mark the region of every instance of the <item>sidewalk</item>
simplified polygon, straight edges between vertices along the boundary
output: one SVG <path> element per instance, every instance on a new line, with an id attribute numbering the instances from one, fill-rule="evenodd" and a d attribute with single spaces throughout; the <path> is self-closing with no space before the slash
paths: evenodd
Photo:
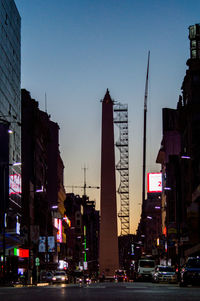
<path id="1" fill-rule="evenodd" d="M 42 283 L 30 284 L 16 283 L 10 282 L 6 282 L 8 283 L 0 283 L 0 287 L 28 287 L 43 286 L 47 286 L 51 283 L 46 282 Z"/>
<path id="2" fill-rule="evenodd" d="M 13 284 L 13 287 L 30 287 L 39 286 L 37 287 L 41 286 L 39 287 L 44 286 L 48 286 L 49 284 L 47 281 L 46 283 L 42 283 L 30 284 L 19 284 L 21 283 L 17 284 Z"/>

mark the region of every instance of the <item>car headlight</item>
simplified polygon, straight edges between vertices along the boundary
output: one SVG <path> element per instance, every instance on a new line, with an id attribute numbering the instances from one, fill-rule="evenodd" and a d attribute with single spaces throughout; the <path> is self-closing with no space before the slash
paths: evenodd
<path id="1" fill-rule="evenodd" d="M 52 279 L 53 281 L 56 280 L 56 277 L 53 277 Z"/>
<path id="2" fill-rule="evenodd" d="M 64 281 L 65 279 L 65 277 L 61 277 L 61 280 Z"/>

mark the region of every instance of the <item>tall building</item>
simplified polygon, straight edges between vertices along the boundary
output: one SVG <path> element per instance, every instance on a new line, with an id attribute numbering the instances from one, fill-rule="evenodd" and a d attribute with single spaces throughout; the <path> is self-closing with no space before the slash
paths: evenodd
<path id="1" fill-rule="evenodd" d="M 21 92 L 20 88 L 21 80 L 21 19 L 15 4 L 13 0 L 0 0 L 0 70 L 0 122 L 4 121 L 6 120 L 9 124 L 9 128 L 14 132 L 10 137 L 10 142 L 9 163 L 18 162 L 21 160 L 21 130 L 20 126 L 21 114 Z"/>
<path id="2" fill-rule="evenodd" d="M 40 257 L 40 269 L 56 268 L 59 259 L 65 257 L 65 250 L 66 236 L 64 232 L 66 222 L 63 219 L 65 211 L 64 202 L 66 197 L 64 188 L 63 177 L 64 165 L 59 152 L 59 128 L 58 124 L 50 120 L 50 116 L 39 109 L 38 102 L 31 98 L 30 92 L 22 88 L 22 186 L 23 222 L 22 228 L 28 235 L 24 239 L 23 246 L 30 249 L 30 261 L 29 270 L 34 269 L 34 261 L 35 257 Z M 52 246 L 41 248 L 42 241 L 46 241 L 47 237 Z"/>
<path id="3" fill-rule="evenodd" d="M 5 248 L 3 252 L 8 256 L 10 251 L 17 243 L 19 232 L 19 228 L 21 212 L 21 166 L 13 166 L 14 163 L 21 162 L 21 130 L 20 126 L 21 116 L 21 93 L 20 89 L 21 57 L 21 19 L 14 1 L 12 0 L 0 0 L 0 126 L 1 130 L 0 141 L 0 145 L 5 145 L 6 141 L 8 141 L 8 157 L 0 156 L 0 187 L 4 194 L 0 201 L 1 217 L 1 223 L 4 219 L 5 228 L 5 243 L 3 248 Z M 2 241 L 1 239 L 0 249 L 2 249 Z"/>
<path id="4" fill-rule="evenodd" d="M 182 94 L 179 98 L 176 110 L 168 109 L 163 109 L 163 138 L 161 146 L 157 159 L 157 163 L 162 163 L 163 183 L 162 205 L 165 213 L 162 218 L 162 227 L 166 236 L 167 258 L 171 260 L 172 264 L 177 262 L 179 269 L 188 256 L 193 256 L 200 255 L 200 222 L 200 161 L 199 157 L 200 141 L 199 135 L 200 127 L 200 28 L 200 24 L 196 24 L 189 27 L 190 51 L 190 57 L 187 62 L 188 68 L 182 84 Z"/>
<path id="5" fill-rule="evenodd" d="M 101 186 L 100 209 L 101 216 L 100 221 L 100 234 L 99 259 L 100 275 L 105 274 L 105 276 L 113 276 L 115 271 L 115 270 L 119 268 L 118 240 L 117 229 L 117 216 L 116 193 L 115 163 L 114 142 L 113 115 L 113 101 L 110 96 L 108 89 L 102 102 L 102 134 L 101 157 Z"/>

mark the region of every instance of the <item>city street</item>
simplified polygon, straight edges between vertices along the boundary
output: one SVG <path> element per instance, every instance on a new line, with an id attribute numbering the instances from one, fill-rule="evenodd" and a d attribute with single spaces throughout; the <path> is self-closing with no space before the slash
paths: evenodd
<path id="1" fill-rule="evenodd" d="M 168 301 L 174 301 L 178 300 L 185 301 L 191 301 L 200 300 L 200 287 L 191 287 L 181 288 L 176 284 L 163 284 L 141 283 L 98 283 L 94 284 L 81 286 L 68 284 L 66 285 L 58 285 L 54 286 L 52 285 L 40 287 L 0 288 L 0 300 L 3 301 L 31 301 L 35 300 L 40 301 L 44 300 L 53 301 L 65 300 L 69 301 L 74 300 L 92 300 L 90 301 L 101 300 L 107 301 L 116 300 L 132 300 L 137 301 L 142 300 L 155 301 L 153 300 Z"/>

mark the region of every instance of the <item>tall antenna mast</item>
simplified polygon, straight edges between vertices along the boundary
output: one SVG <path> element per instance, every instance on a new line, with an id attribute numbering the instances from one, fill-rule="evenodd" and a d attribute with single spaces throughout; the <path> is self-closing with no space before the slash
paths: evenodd
<path id="1" fill-rule="evenodd" d="M 45 91 L 45 111 L 47 114 L 47 96 Z"/>
<path id="2" fill-rule="evenodd" d="M 144 101 L 144 124 L 143 141 L 143 175 L 142 192 L 142 205 L 144 204 L 145 198 L 145 187 L 146 169 L 146 128 L 147 110 L 147 106 L 148 88 L 148 84 L 149 70 L 150 52 L 149 50 L 148 55 L 147 71 L 146 76 L 145 90 Z"/>
<path id="3" fill-rule="evenodd" d="M 83 185 L 84 191 L 84 196 L 86 196 L 86 170 L 89 168 L 86 168 L 85 164 L 83 169 L 84 171 L 84 187 Z"/>

